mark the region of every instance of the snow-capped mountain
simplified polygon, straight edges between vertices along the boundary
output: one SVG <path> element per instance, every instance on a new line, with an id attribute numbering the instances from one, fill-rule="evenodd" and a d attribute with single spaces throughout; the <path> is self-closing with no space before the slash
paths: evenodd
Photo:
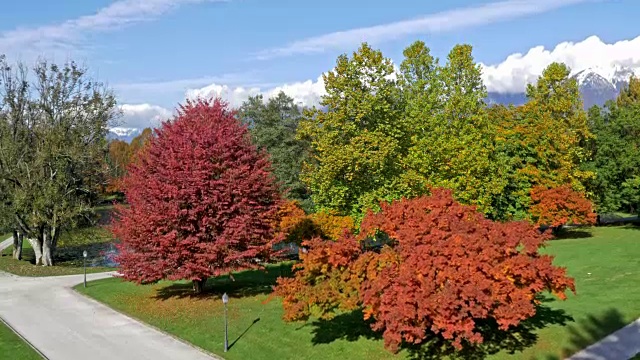
<path id="1" fill-rule="evenodd" d="M 583 99 L 585 110 L 594 105 L 602 106 L 607 101 L 615 98 L 619 93 L 621 89 L 628 85 L 629 78 L 633 75 L 640 77 L 640 68 L 631 68 L 618 65 L 614 65 L 607 67 L 594 67 L 575 72 L 572 76 L 577 80 Z M 509 104 L 520 105 L 527 101 L 524 93 L 515 93 L 507 94 L 490 92 L 486 101 L 491 104 Z"/>
<path id="2" fill-rule="evenodd" d="M 141 135 L 142 129 L 136 128 L 116 127 L 112 127 L 114 128 L 110 128 L 107 137 L 108 140 L 116 139 L 124 141 L 130 143 L 136 136 Z"/>
<path id="3" fill-rule="evenodd" d="M 640 76 L 640 68 L 634 69 L 616 65 L 608 67 L 594 67 L 577 72 L 573 76 L 578 82 L 586 109 L 594 105 L 603 105 L 607 100 L 614 99 L 624 87 L 628 85 L 629 79 L 632 75 Z"/>

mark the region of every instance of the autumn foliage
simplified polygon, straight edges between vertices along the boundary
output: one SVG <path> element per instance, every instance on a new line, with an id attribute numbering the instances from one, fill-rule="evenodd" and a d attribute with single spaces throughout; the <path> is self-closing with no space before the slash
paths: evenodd
<path id="1" fill-rule="evenodd" d="M 153 131 L 149 128 L 145 128 L 142 133 L 133 139 L 130 144 L 124 141 L 116 139 L 109 142 L 108 153 L 108 157 L 109 177 L 106 192 L 113 193 L 121 192 L 121 182 L 126 172 L 128 166 L 137 159 L 137 155 L 153 136 Z"/>
<path id="2" fill-rule="evenodd" d="M 369 213 L 364 217 L 359 235 L 345 233 L 338 241 L 324 241 L 318 238 L 305 242 L 309 252 L 303 253 L 294 278 L 280 278 L 275 293 L 283 298 L 285 320 L 299 320 L 314 316 L 331 319 L 337 312 L 363 309 L 366 318 L 372 320 L 372 330 L 382 332 L 386 347 L 394 352 L 403 344 L 421 344 L 434 335 L 449 341 L 458 349 L 465 343 L 476 344 L 484 341 L 474 322 L 480 319 L 494 319 L 501 330 L 508 330 L 536 313 L 536 294 L 548 290 L 564 300 L 567 289 L 575 291 L 573 279 L 567 277 L 565 269 L 551 265 L 554 257 L 537 252 L 549 237 L 527 222 L 495 222 L 487 219 L 473 207 L 459 204 L 453 198 L 450 190 L 436 189 L 432 195 L 383 205 L 378 214 Z M 378 252 L 364 250 L 359 241 L 376 233 L 388 236 L 391 243 Z"/>
<path id="3" fill-rule="evenodd" d="M 141 153 L 139 159 L 130 166 L 123 182 L 128 207 L 118 207 L 118 218 L 112 227 L 113 234 L 121 240 L 119 261 L 123 278 L 140 283 L 149 283 L 164 279 L 176 280 L 181 279 L 193 280 L 196 291 L 208 277 L 255 266 L 254 258 L 267 258 L 270 254 L 273 222 L 279 197 L 268 159 L 251 144 L 246 129 L 227 108 L 226 104 L 218 100 L 212 102 L 201 100 L 187 103 L 179 108 L 178 114 L 173 120 L 164 123 Z"/>
<path id="4" fill-rule="evenodd" d="M 293 200 L 284 201 L 279 205 L 275 227 L 275 237 L 285 242 L 300 244 L 304 241 L 317 237 L 327 240 L 338 240 L 345 229 L 351 232 L 355 230 L 355 224 L 353 219 L 348 216 L 340 216 L 332 212 L 324 211 L 308 214 L 302 209 L 298 201 Z"/>
<path id="5" fill-rule="evenodd" d="M 583 196 L 582 194 L 571 189 L 569 185 L 557 187 L 548 189 L 541 186 L 536 187 L 531 190 L 531 197 L 533 204 L 530 210 L 533 221 L 538 225 L 544 225 L 552 227 L 558 227 L 569 223 L 578 224 L 595 224 L 596 220 L 596 215 L 593 210 L 592 203 Z"/>

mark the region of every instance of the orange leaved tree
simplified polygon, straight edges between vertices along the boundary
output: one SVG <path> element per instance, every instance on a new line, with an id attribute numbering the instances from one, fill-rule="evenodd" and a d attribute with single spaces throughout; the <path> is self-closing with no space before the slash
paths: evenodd
<path id="1" fill-rule="evenodd" d="M 554 229 L 557 229 L 569 223 L 578 224 L 594 224 L 596 221 L 596 214 L 594 213 L 592 203 L 584 197 L 582 193 L 575 191 L 568 185 L 552 188 L 541 187 L 543 186 L 534 187 L 531 191 L 531 199 L 533 203 L 529 211 L 533 222 L 539 225 L 548 226 Z"/>
<path id="2" fill-rule="evenodd" d="M 458 350 L 465 344 L 478 344 L 484 341 L 477 321 L 493 320 L 499 329 L 505 331 L 536 314 L 536 295 L 548 290 L 564 300 L 566 290 L 575 291 L 574 281 L 566 275 L 566 269 L 552 265 L 553 256 L 538 253 L 550 235 L 539 232 L 534 226 L 524 221 L 503 223 L 488 220 L 472 206 L 461 205 L 454 200 L 450 190 L 435 189 L 431 195 L 382 205 L 382 210 L 376 214 L 369 212 L 364 218 L 358 236 L 346 233 L 337 241 L 324 241 L 318 238 L 305 242 L 309 250 L 302 254 L 294 278 L 279 278 L 276 294 L 282 297 L 286 320 L 299 320 L 314 316 L 330 318 L 343 311 L 362 310 L 373 330 L 382 333 L 387 348 L 396 352 L 402 344 L 420 344 L 435 336 L 442 338 Z M 362 240 L 375 234 L 388 237 L 387 244 L 379 251 L 367 251 L 360 245 Z"/>
<path id="3" fill-rule="evenodd" d="M 292 243 L 300 244 L 304 241 L 317 237 L 327 240 L 338 240 L 345 229 L 349 231 L 355 230 L 355 222 L 351 217 L 338 215 L 332 212 L 323 211 L 318 213 L 306 214 L 297 200 L 290 200 L 281 202 L 278 211 L 275 227 L 277 240 Z"/>

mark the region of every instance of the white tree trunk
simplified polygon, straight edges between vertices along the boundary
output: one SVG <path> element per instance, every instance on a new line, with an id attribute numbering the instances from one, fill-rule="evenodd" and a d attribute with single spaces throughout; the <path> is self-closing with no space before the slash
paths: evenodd
<path id="1" fill-rule="evenodd" d="M 43 231 L 42 252 L 42 266 L 53 266 L 53 254 L 54 250 L 53 245 L 53 239 L 51 235 L 48 230 Z"/>
<path id="2" fill-rule="evenodd" d="M 42 242 L 37 238 L 28 238 L 28 240 L 32 247 L 34 251 L 35 255 L 35 265 L 42 265 Z"/>

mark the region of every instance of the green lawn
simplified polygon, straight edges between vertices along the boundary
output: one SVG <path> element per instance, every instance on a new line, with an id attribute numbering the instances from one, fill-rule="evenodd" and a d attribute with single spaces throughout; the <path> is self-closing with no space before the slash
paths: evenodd
<path id="1" fill-rule="evenodd" d="M 10 329 L 1 322 L 0 323 L 0 353 L 3 358 L 15 360 L 41 360 L 42 358 L 27 344 Z"/>
<path id="2" fill-rule="evenodd" d="M 395 356 L 385 351 L 381 340 L 363 325 L 358 314 L 346 314 L 331 321 L 302 323 L 285 323 L 281 320 L 282 312 L 280 301 L 269 297 L 270 286 L 280 273 L 287 274 L 288 266 L 270 267 L 268 273 L 247 272 L 236 275 L 234 281 L 224 278 L 209 281 L 207 285 L 212 293 L 198 297 L 190 295 L 188 282 L 164 282 L 148 286 L 139 286 L 113 278 L 91 282 L 86 290 L 79 286 L 78 290 L 118 310 L 131 315 L 207 350 L 230 359 L 402 359 L 410 357 L 406 350 Z M 510 355 L 504 350 L 487 358 L 492 359 L 560 359 L 596 341 L 640 316 L 640 239 L 640 227 L 602 227 L 602 228 L 572 230 L 570 238 L 552 241 L 546 251 L 555 254 L 557 264 L 568 267 L 570 273 L 576 280 L 578 294 L 565 301 L 546 301 L 535 321 L 528 323 L 533 327 L 541 321 L 556 322 L 565 319 L 566 325 L 551 325 L 528 336 L 493 340 L 502 347 L 529 341 L 535 343 L 523 351 Z M 223 354 L 223 308 L 219 295 L 225 291 L 230 292 L 229 315 L 229 329 L 231 348 L 227 354 Z M 422 358 L 439 358 L 433 354 Z"/>
<path id="3" fill-rule="evenodd" d="M 0 253 L 0 271 L 4 271 L 21 276 L 29 276 L 33 277 L 42 276 L 53 276 L 78 274 L 83 273 L 83 264 L 82 251 L 87 250 L 88 254 L 87 263 L 91 264 L 101 259 L 101 252 L 108 249 L 112 241 L 111 237 L 105 229 L 100 227 L 93 227 L 89 228 L 82 228 L 63 232 L 60 236 L 56 257 L 53 263 L 57 266 L 49 267 L 35 266 L 34 263 L 35 254 L 28 241 L 24 240 L 23 247 L 22 260 L 19 261 L 12 258 L 12 246 L 6 249 Z M 98 266 L 91 266 L 86 269 L 88 273 L 104 272 L 113 270 L 114 269 Z"/>

